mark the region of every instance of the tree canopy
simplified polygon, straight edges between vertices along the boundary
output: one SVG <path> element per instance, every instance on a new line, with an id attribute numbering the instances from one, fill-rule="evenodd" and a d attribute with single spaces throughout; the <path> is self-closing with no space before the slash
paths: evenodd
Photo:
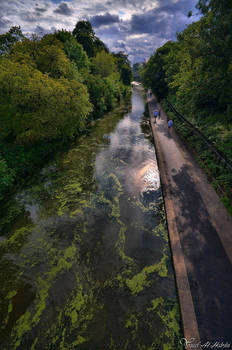
<path id="1" fill-rule="evenodd" d="M 0 200 L 18 178 L 29 171 L 51 152 L 55 150 L 57 143 L 62 144 L 84 132 L 87 126 L 88 121 L 99 117 L 116 106 L 125 95 L 129 93 L 130 76 L 122 71 L 131 69 L 124 56 L 122 64 L 118 64 L 120 58 L 111 54 L 105 45 L 95 34 L 90 23 L 86 21 L 79 21 L 72 32 L 63 29 L 52 34 L 47 34 L 40 38 L 35 35 L 24 37 L 20 27 L 12 27 L 7 33 L 0 35 L 0 169 L 1 173 L 0 186 Z"/>
<path id="2" fill-rule="evenodd" d="M 76 40 L 82 45 L 88 56 L 88 57 L 92 57 L 96 56 L 97 53 L 103 51 L 109 52 L 109 51 L 106 46 L 95 34 L 92 27 L 91 23 L 87 21 L 78 21 L 72 33 Z"/>

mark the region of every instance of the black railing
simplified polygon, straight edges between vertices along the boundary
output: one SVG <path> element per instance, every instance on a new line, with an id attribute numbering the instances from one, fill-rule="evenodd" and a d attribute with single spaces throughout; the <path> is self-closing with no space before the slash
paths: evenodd
<path id="1" fill-rule="evenodd" d="M 167 100 L 166 101 L 168 105 L 168 106 L 176 115 L 178 117 L 188 125 L 197 135 L 201 137 L 201 138 L 210 149 L 214 152 L 216 156 L 220 161 L 224 163 L 224 166 L 231 170 L 232 172 L 232 165 L 228 160 L 227 156 L 222 152 L 216 148 L 214 144 L 200 131 L 190 122 L 182 115 L 178 112 L 172 104 Z"/>

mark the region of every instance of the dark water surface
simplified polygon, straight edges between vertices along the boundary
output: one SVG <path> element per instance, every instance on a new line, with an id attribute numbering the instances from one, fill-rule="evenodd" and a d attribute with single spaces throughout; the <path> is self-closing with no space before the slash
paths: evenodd
<path id="1" fill-rule="evenodd" d="M 120 110 L 111 113 L 95 123 L 89 135 L 81 138 L 69 151 L 59 155 L 43 169 L 37 178 L 24 188 L 8 206 L 7 217 L 3 218 L 10 228 L 0 246 L 0 256 L 1 308 L 0 349 L 99 350 L 169 350 L 176 350 L 181 337 L 179 309 L 177 299 L 160 187 L 159 175 L 153 146 L 145 136 L 141 118 L 144 111 L 144 100 L 141 92 L 134 90 L 132 97 L 132 112 Z M 17 212 L 17 220 L 10 222 Z"/>

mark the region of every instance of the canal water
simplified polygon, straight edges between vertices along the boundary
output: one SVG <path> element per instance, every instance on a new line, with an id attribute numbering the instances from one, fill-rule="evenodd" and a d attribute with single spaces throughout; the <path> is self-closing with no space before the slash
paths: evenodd
<path id="1" fill-rule="evenodd" d="M 5 231 L 0 244 L 0 306 L 1 310 L 0 349 L 77 350 L 178 350 L 181 336 L 180 317 L 161 192 L 159 175 L 154 148 L 147 135 L 147 123 L 144 117 L 144 101 L 143 92 L 135 89 L 132 95 L 132 109 L 122 108 L 112 112 L 94 123 L 89 134 L 80 138 L 69 150 L 58 155 L 42 169 L 40 173 L 11 200 L 3 217 Z"/>

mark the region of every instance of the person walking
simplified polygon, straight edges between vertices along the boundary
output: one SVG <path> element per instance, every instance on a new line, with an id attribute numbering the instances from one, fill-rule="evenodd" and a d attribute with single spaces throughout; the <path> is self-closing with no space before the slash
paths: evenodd
<path id="1" fill-rule="evenodd" d="M 159 112 L 160 111 L 156 110 L 154 112 L 154 123 L 156 123 L 156 120 L 159 114 Z"/>
<path id="2" fill-rule="evenodd" d="M 168 127 L 168 129 L 171 129 L 173 125 L 173 122 L 170 118 L 167 123 Z"/>

